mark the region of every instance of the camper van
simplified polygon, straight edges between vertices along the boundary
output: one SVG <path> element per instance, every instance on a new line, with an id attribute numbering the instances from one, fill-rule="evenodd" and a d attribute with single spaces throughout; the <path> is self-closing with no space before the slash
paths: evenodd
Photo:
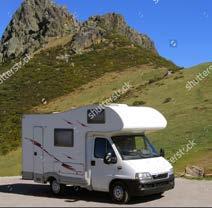
<path id="1" fill-rule="evenodd" d="M 141 107 L 130 106 L 123 104 L 112 104 L 104 107 L 95 105 L 87 106 L 61 113 L 57 113 L 42 115 L 24 115 L 22 121 L 22 132 L 23 166 L 22 177 L 26 180 L 33 180 L 39 183 L 50 183 L 51 190 L 55 194 L 61 194 L 66 186 L 78 187 L 96 191 L 109 192 L 114 202 L 119 203 L 127 203 L 132 196 L 139 196 L 161 194 L 166 191 L 174 188 L 174 178 L 173 167 L 164 157 L 164 151 L 158 152 L 146 135 L 146 133 L 166 128 L 167 122 L 163 115 L 155 109 L 148 107 Z"/>

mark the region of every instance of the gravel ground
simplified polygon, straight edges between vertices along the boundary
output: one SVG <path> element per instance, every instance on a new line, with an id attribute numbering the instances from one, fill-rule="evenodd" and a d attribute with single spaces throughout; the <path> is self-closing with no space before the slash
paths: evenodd
<path id="1" fill-rule="evenodd" d="M 81 193 L 73 193 L 69 187 L 67 187 L 66 193 L 59 198 L 55 197 L 51 193 L 48 185 L 37 184 L 31 181 L 24 181 L 19 177 L 0 177 L 0 206 L 3 207 L 13 206 L 20 207 L 28 207 L 32 206 L 41 207 L 56 207 L 60 206 L 65 207 L 69 207 L 73 206 L 78 207 L 107 207 L 109 206 L 114 207 L 114 204 L 111 203 L 110 198 L 107 193 L 93 192 L 84 191 Z M 189 180 L 178 178 L 177 177 L 175 189 L 164 193 L 162 197 L 153 197 L 153 196 L 133 198 L 129 205 L 125 206 L 148 207 L 167 207 L 165 206 L 184 207 L 188 206 L 191 207 L 212 207 L 212 181 L 201 181 Z"/>

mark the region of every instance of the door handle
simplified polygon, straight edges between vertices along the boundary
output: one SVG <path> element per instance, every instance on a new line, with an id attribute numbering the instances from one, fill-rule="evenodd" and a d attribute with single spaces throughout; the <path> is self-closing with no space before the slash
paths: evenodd
<path id="1" fill-rule="evenodd" d="M 91 166 L 95 166 L 95 161 L 93 159 L 91 162 Z"/>

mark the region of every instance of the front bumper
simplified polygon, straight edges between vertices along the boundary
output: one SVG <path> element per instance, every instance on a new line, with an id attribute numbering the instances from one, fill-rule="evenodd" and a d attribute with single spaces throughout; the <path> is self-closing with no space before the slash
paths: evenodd
<path id="1" fill-rule="evenodd" d="M 145 183 L 138 180 L 135 180 L 129 184 L 128 185 L 129 190 L 132 196 L 141 196 L 157 194 L 162 193 L 166 191 L 174 188 L 175 184 L 174 179 L 174 175 L 170 175 L 168 178 L 157 180 L 153 180 L 146 182 Z"/>

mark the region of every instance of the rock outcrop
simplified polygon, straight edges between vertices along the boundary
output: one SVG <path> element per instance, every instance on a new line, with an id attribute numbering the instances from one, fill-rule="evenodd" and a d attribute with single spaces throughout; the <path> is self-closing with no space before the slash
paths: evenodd
<path id="1" fill-rule="evenodd" d="M 93 16 L 83 23 L 79 23 L 64 7 L 60 7 L 56 5 L 50 0 L 25 0 L 16 12 L 4 33 L 0 45 L 0 62 L 19 57 L 27 53 L 32 53 L 36 50 L 40 49 L 51 37 L 61 37 L 65 35 L 69 35 L 73 37 L 70 43 L 70 50 L 74 53 L 79 54 L 92 47 L 92 45 L 100 43 L 104 40 L 107 34 L 116 33 L 126 37 L 134 44 L 152 51 L 157 54 L 154 44 L 146 35 L 139 34 L 138 32 L 128 26 L 124 19 L 124 17 L 118 14 L 112 13 L 101 16 Z"/>
<path id="2" fill-rule="evenodd" d="M 187 166 L 185 170 L 185 176 L 190 177 L 204 177 L 205 173 L 204 168 L 196 166 Z"/>
<path id="3" fill-rule="evenodd" d="M 40 48 L 48 38 L 53 37 L 62 36 L 68 33 L 75 33 L 79 28 L 79 23 L 74 19 L 73 15 L 69 14 L 67 10 L 63 7 L 59 7 L 54 4 L 51 0 L 25 0 L 22 4 L 20 8 L 17 10 L 8 26 L 5 31 L 2 37 L 0 48 L 0 61 L 15 58 L 26 53 L 34 52 L 35 50 Z"/>
<path id="4" fill-rule="evenodd" d="M 157 53 L 154 44 L 150 39 L 150 38 L 145 35 L 140 34 L 136 31 L 127 25 L 127 24 L 123 16 L 114 13 L 110 13 L 102 16 L 95 16 L 91 17 L 81 25 L 80 31 L 76 34 L 72 44 L 72 49 L 77 53 L 81 53 L 84 49 L 88 48 L 94 44 L 97 44 L 103 41 L 105 36 L 110 33 L 116 33 L 123 36 L 127 37 L 131 42 L 142 47 L 152 51 L 152 52 Z"/>

